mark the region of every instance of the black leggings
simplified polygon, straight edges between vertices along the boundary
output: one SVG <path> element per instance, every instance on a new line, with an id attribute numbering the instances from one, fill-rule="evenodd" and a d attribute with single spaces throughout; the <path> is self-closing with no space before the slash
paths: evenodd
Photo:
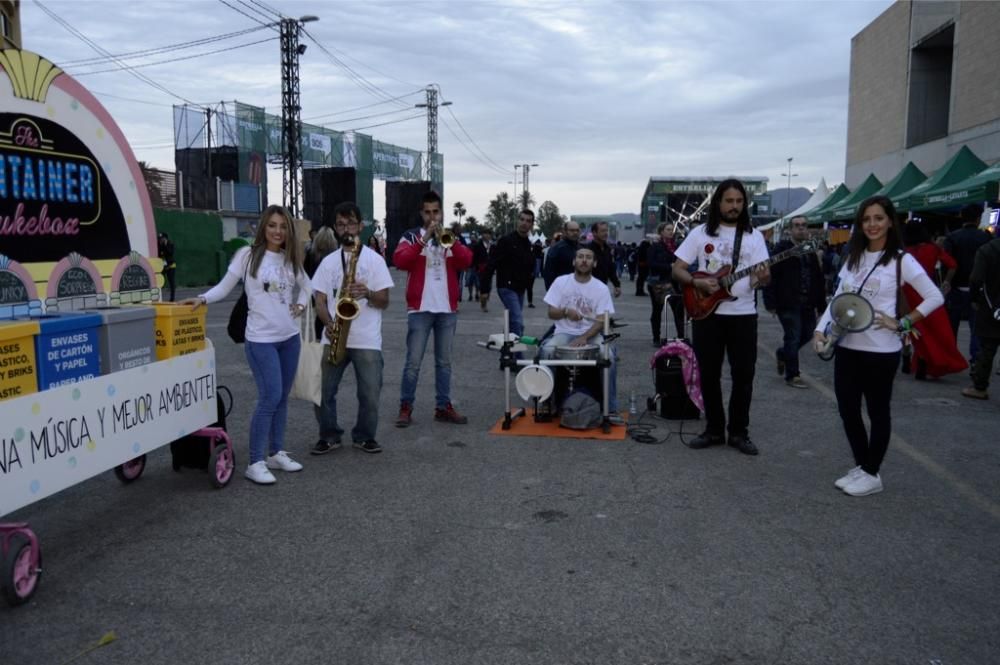
<path id="1" fill-rule="evenodd" d="M 876 352 L 860 351 L 838 347 L 835 354 L 834 369 L 834 385 L 840 414 L 856 465 L 871 475 L 877 474 L 887 451 L 891 434 L 891 414 L 890 410 L 893 381 L 900 361 L 900 352 Z M 870 437 L 866 431 L 861 412 L 862 396 L 865 401 L 871 425 Z"/>

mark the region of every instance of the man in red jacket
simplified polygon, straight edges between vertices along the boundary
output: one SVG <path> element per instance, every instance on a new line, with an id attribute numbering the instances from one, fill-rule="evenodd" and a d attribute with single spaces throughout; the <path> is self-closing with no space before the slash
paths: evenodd
<path id="1" fill-rule="evenodd" d="M 451 404 L 450 391 L 452 345 L 457 321 L 457 310 L 462 288 L 457 276 L 472 264 L 472 251 L 457 241 L 449 248 L 442 247 L 438 239 L 441 230 L 442 202 L 439 194 L 432 190 L 422 196 L 421 213 L 424 226 L 405 232 L 392 256 L 395 267 L 407 272 L 406 298 L 408 314 L 407 355 L 402 378 L 400 408 L 396 423 L 396 427 L 408 427 L 412 421 L 412 412 L 420 368 L 431 331 L 434 336 L 436 406 L 434 416 L 437 421 L 459 424 L 467 424 L 467 418 L 459 414 Z"/>

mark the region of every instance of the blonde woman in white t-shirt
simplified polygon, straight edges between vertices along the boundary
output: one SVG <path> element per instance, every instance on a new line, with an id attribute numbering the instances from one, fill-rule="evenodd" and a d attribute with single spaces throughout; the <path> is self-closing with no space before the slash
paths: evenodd
<path id="1" fill-rule="evenodd" d="M 904 253 L 900 228 L 891 199 L 883 196 L 873 196 L 861 203 L 857 212 L 850 241 L 847 261 L 840 271 L 838 293 L 850 292 L 859 293 L 870 302 L 876 314 L 874 324 L 863 332 L 846 334 L 839 342 L 834 359 L 834 381 L 839 410 L 856 466 L 834 482 L 835 486 L 852 496 L 864 496 L 882 491 L 883 485 L 879 472 L 891 437 L 891 394 L 904 340 L 911 332 L 915 324 L 944 303 L 943 296 L 920 265 L 911 255 Z M 924 301 L 909 314 L 897 318 L 897 301 L 902 284 L 910 284 L 920 295 Z M 818 351 L 826 341 L 825 331 L 832 318 L 829 305 L 814 331 L 814 342 Z M 863 397 L 871 423 L 871 432 L 866 431 L 861 411 Z"/>
<path id="2" fill-rule="evenodd" d="M 287 400 L 296 371 L 301 345 L 299 326 L 295 319 L 305 311 L 312 289 L 303 266 L 303 248 L 297 238 L 293 221 L 284 207 L 273 205 L 263 211 L 252 247 L 238 250 L 219 284 L 200 296 L 182 301 L 196 309 L 202 305 L 222 301 L 242 279 L 248 300 L 245 352 L 258 389 L 258 400 L 250 425 L 250 460 L 245 476 L 257 484 L 273 484 L 276 480 L 270 470 L 299 471 L 303 468 L 284 451 L 284 438 L 287 416 Z"/>

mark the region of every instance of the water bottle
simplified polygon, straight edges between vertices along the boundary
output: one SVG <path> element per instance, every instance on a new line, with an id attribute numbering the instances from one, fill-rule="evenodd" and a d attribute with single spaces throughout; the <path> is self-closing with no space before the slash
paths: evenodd
<path id="1" fill-rule="evenodd" d="M 629 403 L 629 414 L 633 416 L 638 414 L 636 398 L 635 392 L 633 390 L 630 394 Z"/>

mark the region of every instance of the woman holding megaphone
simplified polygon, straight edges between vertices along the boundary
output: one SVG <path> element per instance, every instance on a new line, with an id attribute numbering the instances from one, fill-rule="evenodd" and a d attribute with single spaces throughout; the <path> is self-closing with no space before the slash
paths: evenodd
<path id="1" fill-rule="evenodd" d="M 875 311 L 874 324 L 859 332 L 848 332 L 838 340 L 834 361 L 834 384 L 839 410 L 856 466 L 834 482 L 835 486 L 851 496 L 864 496 L 882 491 L 883 485 L 879 472 L 891 437 L 890 403 L 893 381 L 897 371 L 904 342 L 914 332 L 913 325 L 944 303 L 944 298 L 925 271 L 913 257 L 903 252 L 902 237 L 894 206 L 888 197 L 874 195 L 861 203 L 856 214 L 848 249 L 848 259 L 839 274 L 840 285 L 837 293 L 856 293 L 868 301 Z M 829 305 L 814 333 L 814 344 L 818 352 L 827 344 L 827 330 L 832 321 Z M 901 287 L 908 283 L 924 300 L 916 309 L 904 315 Z M 871 432 L 867 432 L 860 412 L 863 398 L 871 423 Z"/>

